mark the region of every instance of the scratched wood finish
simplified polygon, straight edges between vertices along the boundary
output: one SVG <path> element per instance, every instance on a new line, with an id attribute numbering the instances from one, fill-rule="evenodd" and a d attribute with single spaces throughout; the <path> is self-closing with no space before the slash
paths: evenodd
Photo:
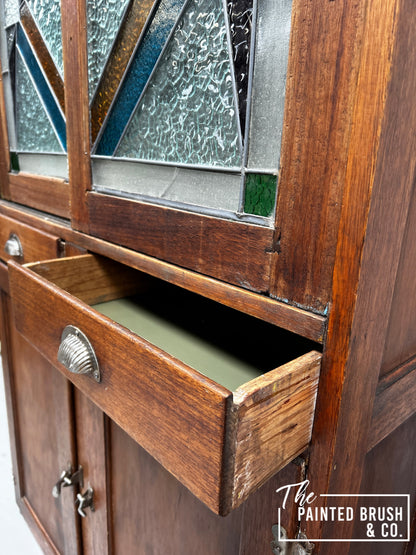
<path id="1" fill-rule="evenodd" d="M 58 364 L 59 369 L 114 420 L 215 512 L 225 514 L 238 505 L 253 491 L 302 451 L 309 442 L 313 418 L 320 358 L 320 353 L 307 354 L 250 382 L 236 391 L 234 403 L 231 392 L 119 325 L 102 316 L 46 278 L 51 279 L 92 303 L 121 292 L 113 288 L 115 279 L 124 280 L 111 261 L 101 261 L 90 254 L 70 258 L 41 262 L 23 267 L 10 262 L 11 287 L 18 329 L 53 363 L 57 364 L 56 357 L 63 328 L 70 322 L 84 331 L 94 346 L 102 374 L 102 383 L 98 384 L 88 377 L 71 374 Z M 253 469 L 250 477 L 243 471 L 248 465 Z M 87 291 L 83 285 L 87 280 Z"/>
<path id="2" fill-rule="evenodd" d="M 321 316 L 229 284 L 154 258 L 75 231 L 63 223 L 55 222 L 4 201 L 0 201 L 0 213 L 50 233 L 55 234 L 69 242 L 75 243 L 84 248 L 100 254 L 159 278 L 256 317 L 318 342 L 323 342 L 326 325 L 326 317 Z"/>
<path id="3" fill-rule="evenodd" d="M 268 228 L 220 219 L 138 202 L 92 193 L 88 193 L 88 202 L 91 234 L 152 256 L 218 279 L 256 291 L 264 292 L 268 290 L 270 266 L 270 256 L 266 251 L 270 250 L 273 232 Z"/>
<path id="4" fill-rule="evenodd" d="M 293 3 L 291 41 L 287 75 L 286 96 L 276 220 L 276 251 L 272 265 L 271 291 L 273 296 L 322 311 L 326 308 L 330 298 L 337 237 L 354 109 L 361 43 L 361 29 L 366 2 L 338 2 L 297 0 Z"/>
<path id="5" fill-rule="evenodd" d="M 414 176 L 414 164 L 416 112 L 414 106 L 414 71 L 416 52 L 412 41 L 415 13 L 411 2 L 405 0 L 394 2 L 368 2 L 354 119 L 352 131 L 334 277 L 332 307 L 329 319 L 327 344 L 323 362 L 309 469 L 314 491 L 351 492 L 358 490 L 369 439 L 372 412 L 391 305 Z M 318 524 L 306 523 L 308 537 L 351 537 L 351 523 L 343 522 L 336 525 L 325 523 L 321 531 Z M 320 546 L 320 553 L 338 553 L 336 544 Z M 368 214 L 370 193 L 373 198 Z"/>
<path id="6" fill-rule="evenodd" d="M 17 174 L 9 174 L 9 186 L 10 192 L 9 197 L 12 201 L 52 214 L 68 219 L 70 216 L 70 191 L 68 183 L 63 179 L 34 175 L 23 172 Z"/>
<path id="7" fill-rule="evenodd" d="M 57 237 L 35 229 L 0 214 L 0 258 L 5 261 L 9 260 L 13 258 L 4 251 L 4 246 L 12 233 L 18 236 L 22 246 L 23 252 L 23 257 L 19 258 L 19 262 L 25 263 L 46 258 L 56 258 L 59 254 L 59 242 Z"/>
<path id="8" fill-rule="evenodd" d="M 71 212 L 71 220 L 73 228 L 88 232 L 88 215 L 86 203 L 86 191 L 91 188 L 90 145 L 88 89 L 86 1 L 82 0 L 62 2 L 61 9 L 63 55 L 64 67 L 65 89 L 65 106 L 67 126 L 67 142 L 69 173 Z"/>
<path id="9" fill-rule="evenodd" d="M 320 367 L 321 353 L 311 352 L 265 375 L 260 377 L 237 389 L 233 396 L 233 412 L 234 420 L 232 429 L 228 431 L 232 454 L 232 467 L 228 470 L 232 474 L 230 499 L 232 508 L 238 506 L 252 490 L 256 489 L 308 447 L 311 435 Z"/>

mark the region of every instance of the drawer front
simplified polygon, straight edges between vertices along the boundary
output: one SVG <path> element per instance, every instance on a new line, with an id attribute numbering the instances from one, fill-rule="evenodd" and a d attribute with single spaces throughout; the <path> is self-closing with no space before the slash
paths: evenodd
<path id="1" fill-rule="evenodd" d="M 99 258 L 87 255 L 78 257 L 22 266 L 13 262 L 9 264 L 10 286 L 17 329 L 53 364 L 85 394 L 201 500 L 217 513 L 225 514 L 238 505 L 267 479 L 304 450 L 310 441 L 321 354 L 312 352 L 247 383 L 233 393 L 135 334 L 92 309 L 87 305 L 119 295 L 114 279 L 116 275 L 128 295 L 130 279 L 128 271 L 124 277 L 108 260 L 103 267 Z M 101 373 L 100 383 L 90 376 L 70 373 L 57 359 L 62 333 L 67 324 L 74 326 L 86 334 L 94 349 Z M 137 287 L 138 278 L 135 274 L 131 279 L 132 286 Z M 103 275 L 101 270 L 109 264 Z"/>
<path id="2" fill-rule="evenodd" d="M 196 375 L 185 366 L 96 312 L 87 305 L 18 265 L 9 265 L 9 276 L 17 329 L 54 365 L 122 428 L 209 506 L 219 511 L 219 492 L 226 406 L 229 392 Z M 101 369 L 101 383 L 87 376 L 70 373 L 57 360 L 62 331 L 68 324 L 76 326 L 86 334 L 94 348 Z"/>
<path id="3" fill-rule="evenodd" d="M 0 215 L 0 257 L 4 262 L 13 259 L 21 263 L 26 263 L 41 260 L 46 260 L 59 256 L 59 242 L 58 238 L 42 231 L 37 230 L 33 228 L 3 215 Z M 20 243 L 22 252 L 22 256 L 10 254 L 6 251 L 16 247 L 16 238 Z M 9 240 L 12 241 L 6 246 Z"/>

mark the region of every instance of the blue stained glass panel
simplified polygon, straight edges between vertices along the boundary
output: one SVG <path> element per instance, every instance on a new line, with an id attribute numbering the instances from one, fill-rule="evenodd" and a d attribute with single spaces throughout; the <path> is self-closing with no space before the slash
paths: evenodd
<path id="1" fill-rule="evenodd" d="M 125 8 L 129 0 L 88 0 L 87 4 L 88 22 L 88 64 L 89 88 L 90 100 L 93 95 L 104 67 L 112 45 L 115 38 L 123 16 Z"/>
<path id="2" fill-rule="evenodd" d="M 142 41 L 139 45 L 115 100 L 113 107 L 106 122 L 105 127 L 96 151 L 100 155 L 111 156 L 116 148 L 118 143 L 151 74 L 157 60 L 179 15 L 186 0 L 161 0 L 153 19 Z"/>
<path id="3" fill-rule="evenodd" d="M 222 0 L 191 0 L 187 6 L 151 78 L 138 107 L 116 152 L 116 156 L 147 160 L 221 167 L 238 167 L 241 163 L 241 153 L 238 124 L 228 46 L 226 25 Z"/>
<path id="4" fill-rule="evenodd" d="M 62 152 L 62 148 L 59 143 L 52 127 L 49 119 L 41 102 L 23 61 L 19 54 L 16 58 L 16 122 L 17 144 L 18 149 L 22 151 L 35 152 Z"/>
<path id="5" fill-rule="evenodd" d="M 64 118 L 60 110 L 56 100 L 51 91 L 40 67 L 32 51 L 25 34 L 20 25 L 17 27 L 17 43 L 18 49 L 23 58 L 41 97 L 46 110 L 55 129 L 57 135 L 64 149 L 66 149 L 66 126 Z"/>
<path id="6" fill-rule="evenodd" d="M 61 19 L 60 0 L 26 0 L 26 1 L 39 28 L 50 53 L 57 67 L 63 76 L 63 63 L 62 42 Z"/>

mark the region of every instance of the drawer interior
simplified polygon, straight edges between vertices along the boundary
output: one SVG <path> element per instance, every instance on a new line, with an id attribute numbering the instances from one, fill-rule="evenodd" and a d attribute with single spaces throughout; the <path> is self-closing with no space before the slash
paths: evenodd
<path id="1" fill-rule="evenodd" d="M 138 335 L 233 392 L 243 384 L 317 347 L 315 343 L 297 336 L 277 327 L 175 286 L 155 280 L 152 288 L 137 295 L 93 305 L 94 309 Z"/>

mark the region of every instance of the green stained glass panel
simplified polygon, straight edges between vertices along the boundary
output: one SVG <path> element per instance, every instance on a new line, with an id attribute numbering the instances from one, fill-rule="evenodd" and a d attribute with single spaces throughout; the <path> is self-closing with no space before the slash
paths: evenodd
<path id="1" fill-rule="evenodd" d="M 272 215 L 274 209 L 277 184 L 277 177 L 273 175 L 255 174 L 246 174 L 245 190 L 244 213 L 267 217 Z"/>
<path id="2" fill-rule="evenodd" d="M 18 150 L 33 152 L 63 152 L 59 143 L 47 114 L 33 84 L 22 59 L 18 55 L 16 61 L 16 122 L 17 144 Z"/>
<path id="3" fill-rule="evenodd" d="M 241 165 L 241 149 L 231 70 L 222 0 L 190 0 L 147 86 L 115 154 L 119 157 L 221 167 L 235 167 Z"/>
<path id="4" fill-rule="evenodd" d="M 15 172 L 19 172 L 20 170 L 18 155 L 16 152 L 11 151 L 10 154 L 10 166 L 12 171 Z"/>
<path id="5" fill-rule="evenodd" d="M 88 16 L 88 59 L 89 89 L 90 99 L 92 98 L 106 63 L 108 56 L 122 20 L 124 12 L 129 0 L 88 0 L 87 4 Z"/>
<path id="6" fill-rule="evenodd" d="M 60 0 L 27 0 L 28 5 L 43 37 L 50 53 L 57 67 L 63 76 L 62 34 L 61 29 L 61 19 Z"/>

